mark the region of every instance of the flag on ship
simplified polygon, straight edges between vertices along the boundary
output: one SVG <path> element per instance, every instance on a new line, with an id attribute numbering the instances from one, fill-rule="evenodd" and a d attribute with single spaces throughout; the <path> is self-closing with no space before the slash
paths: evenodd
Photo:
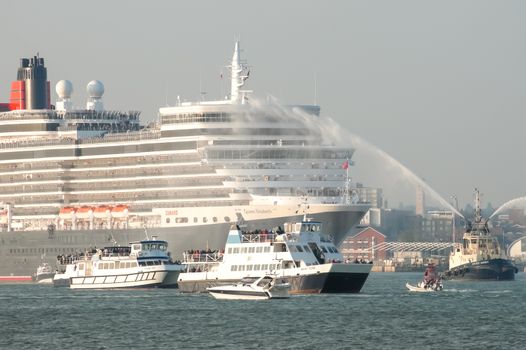
<path id="1" fill-rule="evenodd" d="M 341 166 L 342 169 L 348 169 L 349 167 L 349 160 L 346 160 Z"/>

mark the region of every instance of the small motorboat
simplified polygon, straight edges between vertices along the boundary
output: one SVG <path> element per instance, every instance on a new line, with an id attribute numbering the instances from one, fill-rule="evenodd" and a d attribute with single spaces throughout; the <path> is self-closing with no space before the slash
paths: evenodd
<path id="1" fill-rule="evenodd" d="M 436 270 L 436 267 L 432 264 L 428 264 L 424 274 L 423 280 L 419 282 L 416 286 L 406 283 L 406 287 L 409 291 L 418 292 L 430 292 L 441 291 L 443 288 L 442 282 Z"/>
<path id="2" fill-rule="evenodd" d="M 52 284 L 53 282 L 53 278 L 55 274 L 55 270 L 53 270 L 51 266 L 47 263 L 43 262 L 38 266 L 36 274 L 32 278 L 34 282 L 42 284 Z"/>
<path id="3" fill-rule="evenodd" d="M 232 299 L 251 300 L 274 299 L 278 299 L 289 298 L 289 291 L 291 287 L 290 283 L 288 283 L 269 275 L 266 275 L 261 277 L 248 277 L 233 285 L 226 285 L 207 288 L 207 290 L 215 299 Z"/>

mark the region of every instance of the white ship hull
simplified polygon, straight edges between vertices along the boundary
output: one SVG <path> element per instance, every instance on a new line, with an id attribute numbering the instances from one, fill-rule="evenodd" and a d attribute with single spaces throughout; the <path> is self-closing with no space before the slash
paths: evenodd
<path id="1" fill-rule="evenodd" d="M 58 254 L 81 252 L 87 247 L 100 247 L 108 244 L 113 240 L 120 244 L 124 244 L 136 240 L 144 239 L 146 234 L 155 235 L 164 240 L 168 241 L 173 260 L 182 259 L 182 253 L 187 250 L 207 246 L 211 249 L 223 249 L 231 222 L 212 223 L 196 225 L 189 224 L 169 227 L 156 227 L 140 229 L 88 230 L 55 231 L 52 237 L 45 231 L 0 232 L 0 275 L 31 275 L 34 270 L 41 262 L 42 255 L 46 255 L 44 261 L 54 265 Z M 242 212 L 248 229 L 282 226 L 284 222 L 301 220 L 303 212 L 297 210 L 295 206 L 288 207 L 278 206 L 274 208 L 266 206 L 252 207 L 241 207 L 209 208 L 191 208 L 191 210 L 200 213 L 215 213 L 217 217 L 226 212 Z M 308 216 L 326 223 L 327 232 L 334 232 L 334 239 L 337 244 L 341 243 L 353 225 L 357 224 L 367 210 L 368 206 L 349 206 L 341 205 L 312 205 L 309 210 Z"/>
<path id="2" fill-rule="evenodd" d="M 148 268 L 141 271 L 125 274 L 112 274 L 101 276 L 87 276 L 71 277 L 70 282 L 70 289 L 104 289 L 127 288 L 145 288 L 169 286 L 175 286 L 175 284 L 169 281 L 176 281 L 180 271 L 169 271 L 162 269 L 152 269 Z"/>

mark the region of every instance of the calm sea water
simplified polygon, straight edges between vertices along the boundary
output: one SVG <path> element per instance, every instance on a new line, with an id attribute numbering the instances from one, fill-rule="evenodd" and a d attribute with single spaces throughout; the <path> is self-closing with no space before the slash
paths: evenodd
<path id="1" fill-rule="evenodd" d="M 322 295 L 294 296 L 286 300 L 254 301 L 218 301 L 205 294 L 185 295 L 172 290 L 78 291 L 47 286 L 23 284 L 0 285 L 0 349 L 268 349 L 526 349 L 526 274 L 520 272 L 514 282 L 445 282 L 445 291 L 438 293 L 410 293 L 405 288 L 405 281 L 417 283 L 422 274 L 408 273 L 375 273 L 370 275 L 361 293 L 354 295 Z"/>

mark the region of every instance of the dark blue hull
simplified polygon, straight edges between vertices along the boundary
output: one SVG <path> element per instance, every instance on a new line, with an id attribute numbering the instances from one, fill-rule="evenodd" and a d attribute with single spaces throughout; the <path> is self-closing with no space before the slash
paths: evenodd
<path id="1" fill-rule="evenodd" d="M 490 259 L 472 263 L 465 264 L 446 271 L 442 274 L 442 278 L 448 280 L 514 280 L 518 269 L 510 260 L 504 259 Z"/>
<path id="2" fill-rule="evenodd" d="M 291 284 L 290 294 L 308 294 L 331 293 L 359 293 L 368 277 L 369 273 L 330 272 L 326 273 L 321 273 L 306 275 L 300 275 L 292 277 L 282 277 L 283 280 Z M 206 288 L 236 283 L 238 280 L 220 280 L 215 279 L 211 280 L 204 280 L 179 282 L 178 288 L 182 292 L 205 292 Z"/>

